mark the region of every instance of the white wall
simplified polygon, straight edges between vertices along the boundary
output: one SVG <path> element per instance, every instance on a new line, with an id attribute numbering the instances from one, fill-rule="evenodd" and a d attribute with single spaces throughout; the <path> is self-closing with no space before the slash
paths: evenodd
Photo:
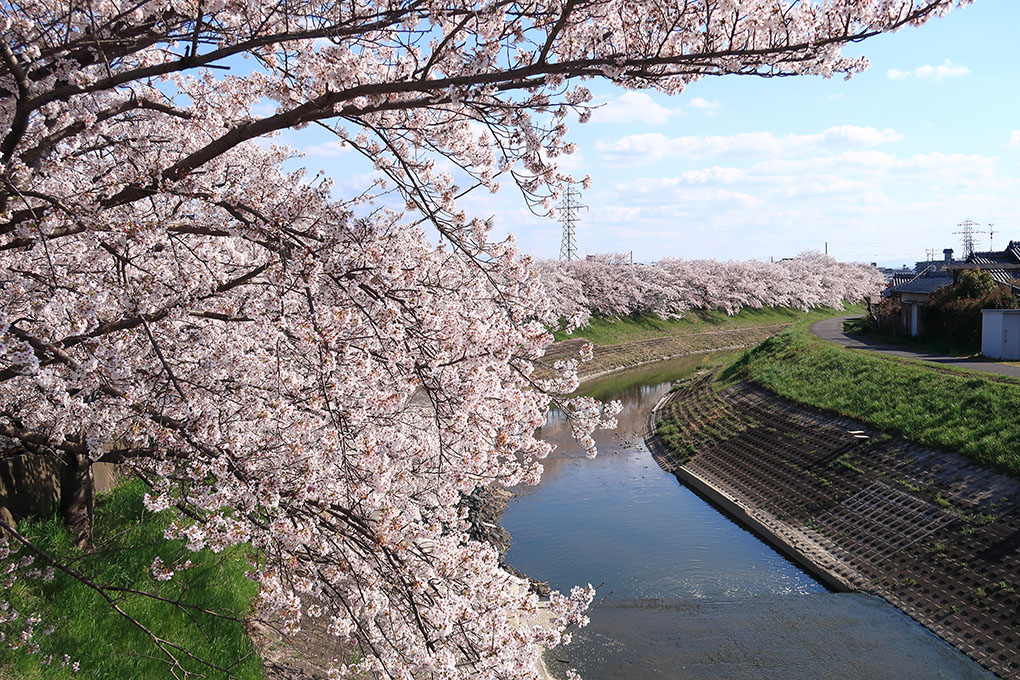
<path id="1" fill-rule="evenodd" d="M 981 350 L 983 355 L 989 358 L 1011 360 L 1020 360 L 1020 310 L 981 310 L 982 316 L 982 333 Z"/>

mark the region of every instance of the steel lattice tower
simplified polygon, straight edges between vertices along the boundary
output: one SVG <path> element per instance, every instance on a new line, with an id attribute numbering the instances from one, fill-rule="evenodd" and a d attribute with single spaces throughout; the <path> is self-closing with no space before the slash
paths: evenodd
<path id="1" fill-rule="evenodd" d="M 577 247 L 575 237 L 575 231 L 578 220 L 578 213 L 581 208 L 587 210 L 587 206 L 579 203 L 580 192 L 568 185 L 561 202 L 556 207 L 559 211 L 559 220 L 563 226 L 562 238 L 559 256 L 559 260 L 572 261 L 577 259 Z"/>
<path id="2" fill-rule="evenodd" d="M 975 235 L 985 232 L 974 229 L 980 224 L 970 219 L 967 219 L 956 226 L 961 227 L 961 231 L 953 232 L 955 234 L 960 234 L 964 252 L 964 259 L 969 258 L 973 253 L 975 249 Z"/>

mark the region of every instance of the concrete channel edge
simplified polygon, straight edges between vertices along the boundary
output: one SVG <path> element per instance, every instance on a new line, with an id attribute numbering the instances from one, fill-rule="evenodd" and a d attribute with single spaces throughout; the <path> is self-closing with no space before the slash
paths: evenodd
<path id="1" fill-rule="evenodd" d="M 779 528 L 783 525 L 768 513 L 746 506 L 720 488 L 683 466 L 676 466 L 669 470 L 687 487 L 742 527 L 750 531 L 785 557 L 835 592 L 851 592 L 855 589 L 846 581 L 827 569 L 821 560 L 812 559 L 811 554 L 819 555 L 817 546 L 801 548 L 796 538 L 789 537 Z M 675 393 L 669 393 L 661 398 L 649 415 L 644 433 L 645 443 L 654 456 L 664 448 L 655 430 L 661 408 L 675 397 Z"/>
<path id="2" fill-rule="evenodd" d="M 644 439 L 656 463 L 714 506 L 836 592 L 854 591 L 877 595 L 1003 679 L 1020 680 L 1020 482 L 949 452 L 941 452 L 885 435 L 851 419 L 794 404 L 745 382 L 715 393 L 704 374 L 662 398 L 646 419 Z M 684 437 L 696 437 L 697 454 L 685 461 L 667 448 L 657 431 L 657 421 L 666 413 L 691 424 Z M 864 433 L 865 444 L 848 435 Z"/>

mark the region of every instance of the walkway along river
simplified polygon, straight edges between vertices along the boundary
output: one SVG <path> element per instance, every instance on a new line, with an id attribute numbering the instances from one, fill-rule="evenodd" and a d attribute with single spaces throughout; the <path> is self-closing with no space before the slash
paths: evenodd
<path id="1" fill-rule="evenodd" d="M 911 680 L 991 678 L 995 677 L 879 598 L 847 593 L 832 593 L 752 535 L 740 528 L 657 466 L 641 438 L 646 416 L 675 380 L 688 375 L 705 360 L 704 356 L 670 361 L 626 371 L 585 385 L 585 392 L 604 399 L 617 398 L 625 403 L 618 430 L 598 435 L 599 457 L 590 462 L 572 441 L 561 414 L 553 412 L 540 434 L 558 444 L 539 486 L 520 488 L 503 515 L 503 524 L 513 538 L 506 562 L 559 590 L 588 582 L 601 585 L 589 627 L 576 632 L 572 644 L 549 651 L 546 665 L 560 678 L 573 666 L 587 679 L 656 677 L 699 680 L 767 680 L 828 679 Z"/>

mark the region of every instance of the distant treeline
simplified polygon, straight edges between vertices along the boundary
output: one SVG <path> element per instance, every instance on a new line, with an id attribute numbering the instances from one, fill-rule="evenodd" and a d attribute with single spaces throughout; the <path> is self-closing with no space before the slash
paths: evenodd
<path id="1" fill-rule="evenodd" d="M 608 317 L 621 317 L 633 314 L 652 314 L 665 318 L 679 316 L 692 309 L 718 309 L 733 315 L 743 308 L 791 307 L 805 310 L 821 306 L 840 307 L 844 301 L 855 302 L 880 291 L 886 284 L 879 270 L 867 265 L 837 262 L 834 258 L 815 252 L 804 252 L 797 257 L 776 262 L 665 259 L 651 264 L 631 264 L 626 254 L 597 255 L 571 262 L 541 259 L 535 264 L 555 312 L 561 318 L 577 320 L 590 313 Z"/>

